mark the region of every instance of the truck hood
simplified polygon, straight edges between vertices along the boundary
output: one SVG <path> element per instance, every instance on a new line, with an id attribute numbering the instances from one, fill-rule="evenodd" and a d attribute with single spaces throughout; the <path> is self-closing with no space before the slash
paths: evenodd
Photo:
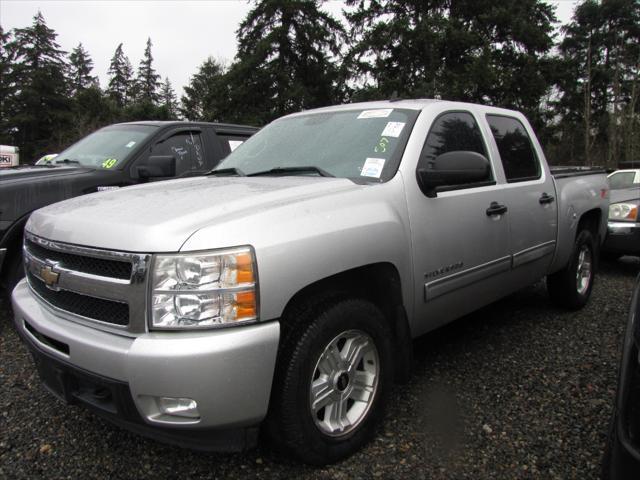
<path id="1" fill-rule="evenodd" d="M 47 180 L 56 177 L 68 175 L 72 175 L 92 172 L 94 169 L 78 166 L 19 166 L 0 169 L 0 182 L 29 182 L 43 180 Z"/>
<path id="2" fill-rule="evenodd" d="M 38 210 L 31 215 L 26 227 L 30 232 L 48 239 L 88 246 L 135 252 L 177 252 L 191 235 L 205 226 L 222 223 L 301 201 L 365 187 L 356 184 L 349 180 L 321 177 L 299 176 L 295 177 L 201 177 L 159 182 L 81 196 L 51 205 Z"/>

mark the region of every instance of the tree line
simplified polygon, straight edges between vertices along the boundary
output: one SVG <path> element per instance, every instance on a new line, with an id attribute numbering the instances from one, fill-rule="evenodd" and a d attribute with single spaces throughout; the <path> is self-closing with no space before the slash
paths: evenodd
<path id="1" fill-rule="evenodd" d="M 179 102 L 168 78 L 162 81 L 153 66 L 151 38 L 138 68 L 135 72 L 120 43 L 111 59 L 107 85 L 103 90 L 92 73 L 93 61 L 80 43 L 68 56 L 56 42 L 56 35 L 39 12 L 30 27 L 0 33 L 0 141 L 20 146 L 26 160 L 59 149 L 98 127 L 118 121 L 179 118 L 261 125 L 290 112 L 338 103 L 377 99 L 424 97 L 485 103 L 523 111 L 537 128 L 551 163 L 601 165 L 612 168 L 640 158 L 640 0 L 581 0 L 570 21 L 556 33 L 555 7 L 541 0 L 346 0 L 343 21 L 323 10 L 321 0 L 257 0 L 237 30 L 237 54 L 230 64 L 207 57 L 190 79 Z"/>

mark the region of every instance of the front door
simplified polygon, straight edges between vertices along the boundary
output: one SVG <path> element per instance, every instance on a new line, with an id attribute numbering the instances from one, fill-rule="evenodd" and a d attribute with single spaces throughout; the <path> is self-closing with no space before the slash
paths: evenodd
<path id="1" fill-rule="evenodd" d="M 436 198 L 430 198 L 413 188 L 408 188 L 408 200 L 414 258 L 414 332 L 421 334 L 475 309 L 500 297 L 503 291 L 501 282 L 510 267 L 508 225 L 508 216 L 501 210 L 506 200 L 502 184 L 498 186 L 493 168 L 486 178 L 473 184 L 440 186 Z M 475 117 L 468 111 L 453 111 L 443 113 L 434 120 L 423 147 L 417 167 L 429 170 L 430 163 L 439 155 L 453 151 L 472 151 L 488 157 L 486 144 Z M 418 182 L 414 176 L 404 182 Z"/>

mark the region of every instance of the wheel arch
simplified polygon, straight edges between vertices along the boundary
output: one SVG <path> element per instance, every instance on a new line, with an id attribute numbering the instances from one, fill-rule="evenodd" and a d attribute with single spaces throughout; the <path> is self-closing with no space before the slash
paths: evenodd
<path id="1" fill-rule="evenodd" d="M 283 311 L 282 318 L 287 318 L 297 305 L 312 302 L 316 299 L 331 297 L 339 298 L 352 297 L 362 298 L 371 302 L 379 308 L 393 333 L 393 350 L 395 366 L 395 380 L 403 383 L 409 379 L 412 360 L 412 338 L 407 313 L 404 306 L 403 297 L 402 283 L 399 271 L 391 262 L 380 262 L 349 269 L 318 280 L 298 290 L 288 301 Z M 285 336 L 289 327 L 286 321 L 281 321 L 282 332 Z"/>

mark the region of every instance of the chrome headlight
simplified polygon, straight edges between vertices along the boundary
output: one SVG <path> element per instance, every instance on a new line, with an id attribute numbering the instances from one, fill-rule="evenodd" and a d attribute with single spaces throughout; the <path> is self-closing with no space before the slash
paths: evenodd
<path id="1" fill-rule="evenodd" d="M 182 329 L 209 328 L 222 325 L 250 323 L 257 320 L 257 272 L 254 252 L 249 246 L 232 249 L 193 253 L 156 255 L 152 273 L 151 312 L 151 329 Z"/>
<path id="2" fill-rule="evenodd" d="M 609 220 L 616 221 L 636 221 L 638 218 L 638 205 L 631 203 L 614 203 L 609 206 Z"/>

